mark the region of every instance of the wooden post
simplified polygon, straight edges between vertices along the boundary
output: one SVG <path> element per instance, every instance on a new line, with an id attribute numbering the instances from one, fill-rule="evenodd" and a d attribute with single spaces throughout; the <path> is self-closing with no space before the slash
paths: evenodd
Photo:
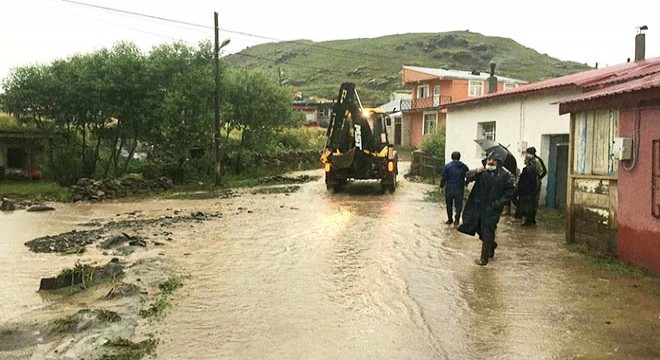
<path id="1" fill-rule="evenodd" d="M 567 170 L 568 168 L 567 185 L 566 212 L 565 217 L 567 221 L 565 239 L 567 243 L 572 243 L 574 240 L 574 221 L 573 217 L 574 212 L 573 210 L 574 188 L 573 184 L 574 180 L 573 176 L 574 172 L 574 157 L 575 149 L 574 137 L 576 136 L 575 131 L 575 113 L 570 113 L 569 134 L 569 156 Z"/>
<path id="2" fill-rule="evenodd" d="M 220 51 L 219 39 L 218 12 L 214 12 L 214 30 L 215 34 L 214 59 L 215 66 L 214 67 L 215 91 L 214 102 L 214 131 L 215 163 L 215 169 L 214 173 L 215 177 L 215 187 L 220 187 L 222 184 L 222 165 L 221 167 L 222 160 L 221 141 L 220 128 L 221 124 L 220 111 L 220 95 L 219 56 L 219 49 Z"/>

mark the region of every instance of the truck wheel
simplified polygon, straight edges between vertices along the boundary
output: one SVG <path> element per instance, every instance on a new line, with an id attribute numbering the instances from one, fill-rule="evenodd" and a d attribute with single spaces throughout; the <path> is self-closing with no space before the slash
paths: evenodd
<path id="1" fill-rule="evenodd" d="M 388 183 L 387 188 L 390 194 L 394 193 L 396 189 L 396 182 L 391 183 L 393 184 L 389 184 Z"/>

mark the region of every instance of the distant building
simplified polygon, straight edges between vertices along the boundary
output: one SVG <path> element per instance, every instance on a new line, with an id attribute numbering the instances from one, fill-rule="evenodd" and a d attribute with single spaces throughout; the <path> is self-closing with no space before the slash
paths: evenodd
<path id="1" fill-rule="evenodd" d="M 18 179 L 37 178 L 41 177 L 41 168 L 39 162 L 39 156 L 44 150 L 44 144 L 45 136 L 34 131 L 22 130 L 0 130 L 0 180 L 5 179 Z"/>
<path id="2" fill-rule="evenodd" d="M 454 102 L 480 96 L 490 91 L 487 86 L 490 74 L 476 71 L 467 71 L 451 70 L 410 66 L 403 66 L 402 77 L 402 84 L 411 89 L 412 97 L 410 101 L 402 101 L 401 108 L 403 113 L 402 126 L 402 134 L 401 145 L 419 147 L 424 137 L 432 132 L 437 126 L 445 123 L 447 109 L 443 106 Z M 502 77 L 498 77 L 496 81 L 497 92 L 516 88 L 526 81 Z"/>

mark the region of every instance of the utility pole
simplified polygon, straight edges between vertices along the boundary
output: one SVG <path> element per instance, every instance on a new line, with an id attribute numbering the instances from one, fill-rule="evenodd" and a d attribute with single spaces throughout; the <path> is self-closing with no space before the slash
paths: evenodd
<path id="1" fill-rule="evenodd" d="M 219 37 L 218 13 L 214 11 L 214 27 L 215 35 L 214 58 L 215 65 L 214 70 L 215 86 L 214 109 L 215 114 L 214 119 L 214 135 L 215 157 L 216 160 L 215 165 L 215 187 L 220 187 L 222 184 L 222 162 L 221 139 L 220 128 L 221 130 L 220 99 L 220 85 L 219 62 L 219 50 L 220 52 Z"/>

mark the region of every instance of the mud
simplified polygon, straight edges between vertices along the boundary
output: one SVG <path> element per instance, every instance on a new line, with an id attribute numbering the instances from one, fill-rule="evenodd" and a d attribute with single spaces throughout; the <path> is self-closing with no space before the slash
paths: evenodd
<path id="1" fill-rule="evenodd" d="M 132 242 L 130 246 L 146 246 L 144 239 L 126 234 L 124 231 L 141 231 L 148 227 L 166 228 L 179 223 L 199 222 L 223 216 L 218 212 L 206 213 L 198 211 L 187 215 L 167 215 L 159 218 L 145 219 L 138 219 L 110 221 L 103 223 L 98 219 L 81 225 L 84 226 L 102 226 L 93 230 L 74 230 L 61 234 L 45 236 L 28 241 L 24 244 L 33 252 L 44 253 L 56 252 L 61 253 L 79 253 L 85 246 L 102 241 L 101 247 L 107 248 L 112 244 L 120 243 L 124 241 Z M 129 214 L 129 216 L 138 216 L 136 211 Z M 158 233 L 153 233 L 153 236 L 158 236 Z"/>
<path id="2" fill-rule="evenodd" d="M 145 356 L 151 352 L 159 359 L 330 359 L 345 358 L 388 359 L 660 359 L 660 278 L 643 272 L 627 273 L 613 271 L 566 247 L 558 215 L 539 216 L 537 228 L 522 228 L 516 220 L 503 217 L 497 231 L 498 248 L 494 259 L 485 268 L 474 265 L 480 246 L 478 239 L 460 234 L 453 227 L 444 225 L 445 209 L 427 195 L 438 186 L 410 182 L 401 177 L 396 193 L 381 195 L 379 185 L 363 181 L 348 185 L 335 195 L 327 193 L 322 179 L 301 184 L 295 193 L 261 193 L 249 188 L 238 191 L 239 197 L 145 201 L 135 203 L 71 204 L 57 206 L 57 211 L 40 215 L 18 212 L 0 217 L 3 232 L 10 240 L 0 241 L 0 271 L 15 276 L 2 282 L 6 291 L 0 294 L 0 358 L 21 359 L 99 358 L 106 356 Z M 145 238 L 148 247 L 120 258 L 126 273 L 118 282 L 96 285 L 79 293 L 48 296 L 34 292 L 40 278 L 73 266 L 74 261 L 97 266 L 107 263 L 112 254 L 104 255 L 100 238 L 85 246 L 85 253 L 74 255 L 30 252 L 22 243 L 32 239 L 78 231 L 106 229 L 123 222 L 111 231 Z M 71 316 L 95 319 L 81 332 L 76 325 L 58 335 L 49 331 L 57 319 L 68 325 Z M 116 313 L 120 321 L 100 321 L 80 309 L 101 309 Z M 183 280 L 183 287 L 172 295 L 164 284 L 174 275 Z M 160 224 L 167 216 L 190 217 L 184 221 Z M 162 307 L 157 317 L 144 312 Z M 318 176 L 321 171 L 295 174 Z"/>

